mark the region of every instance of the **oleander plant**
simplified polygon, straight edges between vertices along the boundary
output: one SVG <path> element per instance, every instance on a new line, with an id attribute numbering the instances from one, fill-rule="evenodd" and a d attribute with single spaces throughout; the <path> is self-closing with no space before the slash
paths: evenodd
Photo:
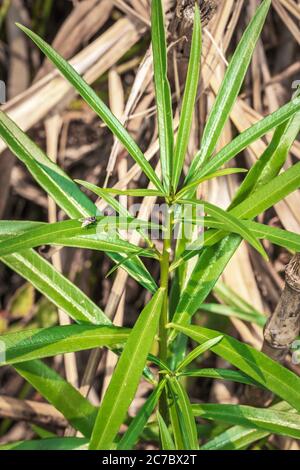
<path id="1" fill-rule="evenodd" d="M 154 167 L 123 125 L 77 71 L 39 36 L 24 26 L 17 25 L 53 64 L 114 135 L 148 179 L 148 188 L 125 189 L 103 188 L 82 180 L 73 180 L 34 143 L 5 112 L 0 111 L 0 136 L 17 158 L 22 162 L 38 184 L 65 214 L 64 220 L 53 223 L 25 220 L 1 220 L 0 225 L 0 261 L 26 280 L 73 321 L 68 325 L 39 328 L 23 328 L 1 335 L 1 366 L 10 366 L 65 418 L 73 432 L 65 435 L 42 435 L 37 439 L 3 445 L 2 449 L 40 449 L 125 450 L 141 448 L 149 441 L 159 450 L 209 450 L 246 449 L 272 435 L 300 439 L 300 379 L 297 373 L 262 352 L 226 333 L 209 328 L 198 313 L 243 240 L 268 262 L 262 238 L 293 253 L 300 251 L 300 235 L 258 222 L 256 218 L 300 187 L 300 163 L 286 165 L 287 157 L 300 129 L 300 99 L 296 91 L 289 102 L 236 136 L 219 151 L 217 145 L 239 94 L 271 5 L 271 0 L 262 1 L 242 36 L 226 70 L 224 78 L 204 126 L 200 147 L 189 164 L 186 158 L 192 126 L 193 114 L 199 94 L 201 71 L 202 30 L 200 10 L 195 3 L 193 31 L 180 114 L 176 121 L 169 78 L 165 20 L 162 0 L 151 0 L 151 25 L 153 64 L 159 146 L 160 170 Z M 146 290 L 148 301 L 131 328 L 116 326 L 108 315 L 45 258 L 38 247 L 65 247 L 101 251 L 116 265 L 112 271 L 123 270 Z M 241 398 L 240 404 L 192 402 L 188 385 L 197 378 L 233 382 L 254 395 L 259 391 L 269 392 L 271 398 L 265 406 L 255 406 Z M 76 388 L 49 366 L 47 358 L 91 349 L 81 390 Z M 237 173 L 241 185 L 226 210 L 198 197 L 200 186 L 209 180 Z M 117 361 L 99 407 L 89 401 L 88 390 L 99 362 L 99 351 L 105 348 L 115 352 Z M 123 196 L 148 199 L 155 198 L 167 209 L 156 221 L 135 217 L 121 202 Z M 256 141 L 271 134 L 266 150 L 248 172 L 242 168 L 229 167 L 232 160 Z M 266 318 L 245 302 L 240 302 L 233 311 L 242 319 L 263 327 Z M 151 391 L 133 418 L 128 411 L 141 382 L 147 382 Z M 202 368 L 199 358 L 208 352 L 231 366 L 224 368 Z M 108 216 L 85 194 L 88 189 L 115 212 Z M 129 230 L 140 238 L 140 243 L 131 242 L 126 234 Z M 158 267 L 149 273 L 148 265 Z"/>

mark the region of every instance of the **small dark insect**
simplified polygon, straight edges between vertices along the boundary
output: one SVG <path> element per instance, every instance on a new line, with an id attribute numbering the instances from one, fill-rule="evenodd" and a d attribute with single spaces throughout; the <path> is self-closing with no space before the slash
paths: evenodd
<path id="1" fill-rule="evenodd" d="M 173 40 L 175 41 L 181 38 L 186 38 L 186 41 L 182 41 L 180 52 L 185 56 L 189 56 L 190 47 L 192 36 L 194 16 L 194 12 L 195 0 L 177 0 L 177 4 L 175 10 L 173 19 L 171 20 L 169 29 Z M 214 15 L 217 5 L 216 0 L 198 0 L 201 16 L 202 26 L 206 26 Z"/>
<path id="2" fill-rule="evenodd" d="M 97 219 L 95 218 L 97 217 L 88 217 L 82 220 L 82 224 L 81 227 L 85 227 L 95 223 Z"/>

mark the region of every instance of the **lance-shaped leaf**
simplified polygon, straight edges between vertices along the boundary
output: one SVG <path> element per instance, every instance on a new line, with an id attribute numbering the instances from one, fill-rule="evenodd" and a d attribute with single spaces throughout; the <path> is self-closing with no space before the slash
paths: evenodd
<path id="1" fill-rule="evenodd" d="M 55 406 L 56 409 L 60 411 L 75 429 L 79 430 L 85 437 L 90 437 L 97 414 L 97 409 L 74 388 L 52 369 L 39 360 L 20 363 L 14 366 L 17 372 L 33 386 L 50 403 Z"/>
<path id="2" fill-rule="evenodd" d="M 0 136 L 7 144 L 10 149 L 26 166 L 34 178 L 45 191 L 52 196 L 56 203 L 72 218 L 92 216 L 96 215 L 97 208 L 59 166 L 52 162 L 38 146 L 9 118 L 4 112 L 0 111 Z"/>
<path id="3" fill-rule="evenodd" d="M 300 130 L 300 113 L 298 112 L 289 120 L 277 128 L 274 134 L 272 141 L 263 154 L 251 168 L 234 198 L 234 203 L 229 207 L 232 208 L 236 206 L 252 193 L 253 193 L 260 187 L 266 184 L 278 174 L 285 162 L 288 153 Z"/>
<path id="4" fill-rule="evenodd" d="M 196 265 L 186 286 L 181 295 L 173 320 L 176 324 L 184 325 L 188 324 L 191 318 L 200 306 L 205 300 L 210 291 L 211 291 L 230 260 L 233 254 L 241 243 L 241 237 L 235 234 L 231 234 L 222 239 L 218 244 L 212 247 L 208 247 L 202 250 Z M 170 341 L 175 338 L 177 332 L 173 331 L 170 334 Z"/>
<path id="5" fill-rule="evenodd" d="M 72 325 L 58 326 L 47 328 L 28 329 L 15 332 L 7 333 L 1 336 L 1 341 L 5 349 L 5 356 L 0 365 L 15 364 L 35 359 L 39 359 L 61 354 L 101 347 L 118 347 L 124 344 L 128 338 L 130 331 L 129 329 L 112 326 Z"/>
<path id="6" fill-rule="evenodd" d="M 253 235 L 258 238 L 262 239 L 266 239 L 274 244 L 296 252 L 300 251 L 300 235 L 296 233 L 290 231 L 267 225 L 261 224 L 256 222 L 243 220 L 243 224 L 250 229 Z"/>
<path id="7" fill-rule="evenodd" d="M 97 208 L 68 176 L 44 154 L 41 150 L 7 115 L 0 111 L 0 135 L 15 155 L 24 163 L 35 179 L 53 199 L 66 213 L 71 218 L 77 218 L 82 217 L 95 216 L 98 212 Z M 156 285 L 153 279 L 139 258 L 124 262 L 123 268 L 135 279 L 152 292 L 156 292 Z M 109 257 L 118 262 L 123 259 L 122 255 L 109 253 Z"/>
<path id="8" fill-rule="evenodd" d="M 110 449 L 113 441 L 126 415 L 128 409 L 134 397 L 137 387 L 157 330 L 164 297 L 164 289 L 159 289 L 148 304 L 143 310 L 130 334 L 129 338 L 124 348 L 115 370 L 101 405 L 94 428 L 90 445 L 90 449 Z"/>
<path id="9" fill-rule="evenodd" d="M 263 136 L 268 132 L 286 122 L 292 116 L 300 110 L 300 101 L 299 97 L 294 99 L 271 114 L 256 123 L 244 131 L 236 137 L 218 152 L 214 158 L 210 160 L 200 169 L 195 178 L 199 179 L 218 170 L 223 165 L 228 162 L 255 141 Z"/>
<path id="10" fill-rule="evenodd" d="M 261 327 L 265 325 L 267 318 L 266 316 L 259 313 L 253 312 L 246 312 L 238 308 L 221 304 L 216 304 L 210 303 L 212 304 L 203 304 L 199 306 L 199 310 L 213 313 L 224 316 L 231 317 L 235 317 L 248 322 L 254 323 Z"/>
<path id="11" fill-rule="evenodd" d="M 255 349 L 225 334 L 223 339 L 210 350 L 230 363 L 262 385 L 272 392 L 288 402 L 292 406 L 299 411 L 300 409 L 300 377 Z M 219 337 L 220 333 L 216 331 L 196 326 L 185 327 L 172 323 L 169 326 L 185 334 L 201 344 L 213 338 Z"/>
<path id="12" fill-rule="evenodd" d="M 95 92 L 68 62 L 59 55 L 55 50 L 36 34 L 23 25 L 17 24 L 17 26 L 29 36 L 41 50 L 53 63 L 62 74 L 76 90 L 91 108 L 101 117 L 108 127 L 124 146 L 128 152 L 139 165 L 146 175 L 159 190 L 163 191 L 162 185 L 155 172 L 134 140 L 124 127 Z"/>
<path id="13" fill-rule="evenodd" d="M 111 321 L 107 317 L 103 311 L 87 296 L 77 287 L 66 278 L 41 256 L 33 250 L 29 249 L 15 254 L 4 256 L 0 258 L 2 262 L 26 279 L 40 292 L 44 295 L 58 307 L 64 311 L 78 323 L 89 323 L 101 325 L 110 325 Z M 42 227 L 43 223 L 27 221 L 0 221 L 0 241 L 7 238 L 12 238 L 23 233 L 32 228 Z"/>
<path id="14" fill-rule="evenodd" d="M 242 222 L 231 214 L 212 204 L 200 200 L 194 199 L 185 199 L 177 201 L 182 204 L 196 204 L 202 205 L 207 213 L 223 223 L 225 231 L 233 232 L 239 234 L 246 240 L 268 261 L 268 257 L 264 249 L 251 232 Z"/>
<path id="15" fill-rule="evenodd" d="M 161 0 L 153 0 L 151 4 L 151 23 L 153 59 L 154 75 L 156 101 L 157 109 L 158 125 L 160 149 L 160 156 L 164 186 L 167 193 L 171 192 L 170 191 L 172 180 L 174 143 L 173 128 L 172 100 L 170 87 L 167 75 L 167 48 L 165 35 L 164 16 L 163 8 Z"/>
<path id="16" fill-rule="evenodd" d="M 194 416 L 216 421 L 224 422 L 229 424 L 246 426 L 264 430 L 268 432 L 291 437 L 297 439 L 300 437 L 300 415 L 281 411 L 276 411 L 272 409 L 268 409 L 256 408 L 248 406 L 239 405 L 217 404 L 192 405 Z"/>
<path id="17" fill-rule="evenodd" d="M 200 450 L 234 450 L 245 449 L 253 443 L 268 436 L 270 434 L 269 432 L 254 428 L 241 426 L 238 425 L 228 429 L 211 440 L 202 446 Z M 270 408 L 270 410 L 283 411 L 293 412 L 293 409 L 285 402 L 280 402 Z"/>
<path id="18" fill-rule="evenodd" d="M 130 424 L 126 432 L 120 441 L 117 446 L 117 450 L 130 450 L 133 448 L 142 432 L 155 408 L 158 402 L 160 396 L 165 385 L 166 380 L 164 378 L 159 384 L 147 399 L 135 417 Z"/>
<path id="19" fill-rule="evenodd" d="M 188 443 L 186 441 L 186 431 L 183 426 L 181 418 L 181 413 L 180 409 L 178 405 L 178 400 L 174 399 L 172 387 L 168 386 L 168 408 L 170 419 L 170 423 L 174 440 L 174 444 L 175 450 L 180 450 L 184 449 L 188 447 Z"/>
<path id="20" fill-rule="evenodd" d="M 39 291 L 44 295 L 58 307 L 68 314 L 72 319 L 79 323 L 89 323 L 101 325 L 109 325 L 111 322 L 101 309 L 87 296 L 71 282 L 54 268 L 50 263 L 33 250 L 26 250 L 18 253 L 1 257 L 1 261 L 21 276 L 26 279 Z"/>
<path id="21" fill-rule="evenodd" d="M 208 174 L 183 187 L 177 194 L 176 196 L 176 200 L 180 199 L 187 193 L 191 193 L 191 190 L 195 189 L 202 183 L 209 180 L 214 179 L 218 177 L 235 174 L 243 173 L 247 173 L 247 170 L 242 168 L 224 168 L 226 169 L 219 170 L 213 173 Z"/>
<path id="22" fill-rule="evenodd" d="M 264 211 L 299 187 L 299 180 L 298 176 L 299 170 L 298 166 L 294 171 L 292 167 L 273 181 L 269 182 L 265 187 L 261 187 L 252 197 L 249 204 L 247 204 L 248 198 L 244 201 L 241 212 L 238 205 L 231 210 L 237 213 L 239 217 L 243 217 L 247 214 L 248 206 L 252 208 L 252 214 L 258 215 L 263 206 Z M 240 223 L 247 227 L 255 237 L 268 240 L 275 244 L 293 251 L 300 251 L 300 236 L 296 233 L 274 227 L 243 219 Z M 208 227 L 221 229 L 220 231 L 210 230 L 204 233 L 204 246 L 212 246 L 218 243 L 226 234 L 229 230 L 227 224 L 213 218 L 198 218 L 196 217 L 185 221 L 197 224 L 201 223 Z M 175 269 L 184 262 L 199 254 L 199 244 L 197 240 L 196 242 L 190 244 L 189 249 L 183 252 L 180 257 L 171 265 L 171 270 Z M 276 192 L 276 187 L 278 184 L 282 185 L 280 192 Z"/>
<path id="23" fill-rule="evenodd" d="M 139 197 L 164 197 L 164 193 L 160 191 L 152 189 L 129 189 L 121 190 L 114 188 L 100 188 L 102 192 L 102 198 L 104 194 L 113 195 L 128 196 Z M 76 181 L 84 186 L 88 187 L 87 185 L 88 183 L 82 180 L 76 180 Z M 96 186 L 89 183 L 92 186 Z"/>
<path id="24" fill-rule="evenodd" d="M 10 239 L 0 242 L 0 256 L 4 256 L 10 254 L 26 249 L 49 244 L 78 247 L 117 253 L 123 252 L 133 254 L 135 253 L 144 254 L 151 257 L 151 250 L 141 250 L 141 248 L 119 238 L 116 230 L 141 227 L 150 225 L 148 223 L 134 218 L 103 217 L 99 222 L 85 227 L 81 221 L 75 220 L 69 220 L 48 224 L 44 224 L 27 230 L 23 233 Z"/>
<path id="25" fill-rule="evenodd" d="M 88 439 L 83 438 L 69 437 L 55 438 L 49 438 L 21 441 L 16 442 L 0 446 L 0 451 L 5 450 L 22 451 L 26 450 L 30 451 L 55 450 L 87 450 L 88 444 Z"/>
<path id="26" fill-rule="evenodd" d="M 294 165 L 258 189 L 252 194 L 231 210 L 230 213 L 239 218 L 251 219 L 268 209 L 300 187 L 300 162 Z"/>
<path id="27" fill-rule="evenodd" d="M 262 224 L 252 221 L 243 219 L 239 222 L 249 229 L 254 237 L 268 240 L 274 244 L 285 248 L 292 251 L 300 251 L 300 235 L 290 231 L 267 225 Z M 228 226 L 224 223 L 211 217 L 198 220 L 197 218 L 190 222 L 197 224 L 203 223 L 205 227 L 216 228 L 224 232 L 228 232 Z M 206 232 L 204 236 L 204 246 L 211 246 L 218 241 L 213 235 L 213 231 L 209 232 Z M 182 256 L 186 256 L 187 259 L 189 259 L 198 253 L 193 253 L 193 245 L 191 243 L 189 253 L 185 252 Z M 174 270 L 174 265 L 179 263 L 176 261 L 172 267 Z"/>
<path id="28" fill-rule="evenodd" d="M 202 304 L 224 270 L 227 264 L 240 244 L 241 238 L 236 234 L 227 235 L 222 232 L 211 231 L 211 237 L 214 243 L 218 243 L 203 249 L 195 266 L 188 283 L 182 294 L 176 311 L 174 317 L 174 322 L 181 324 L 187 324 L 199 307 Z M 300 187 L 300 163 L 297 163 L 265 185 L 261 187 L 233 209 L 230 213 L 239 218 L 252 218 L 275 204 L 292 192 Z M 206 242 L 209 240 L 210 232 L 206 233 Z M 175 338 L 175 332 L 171 332 L 171 339 Z"/>
<path id="29" fill-rule="evenodd" d="M 97 195 L 107 202 L 107 204 L 113 208 L 119 216 L 125 217 L 132 218 L 132 216 L 128 210 L 110 194 L 110 192 L 91 183 L 81 180 L 77 180 L 77 182 Z M 153 246 L 153 242 L 149 238 L 147 233 L 137 227 L 136 229 L 141 236 L 145 239 L 149 246 Z M 161 226 L 155 225 L 155 229 L 161 228 Z M 154 226 L 155 224 L 149 224 L 149 226 Z"/>
<path id="30" fill-rule="evenodd" d="M 226 122 L 239 93 L 251 60 L 251 58 L 263 27 L 267 14 L 271 4 L 271 0 L 264 0 L 243 35 L 237 47 L 228 67 L 223 81 L 210 114 L 204 130 L 201 142 L 201 148 L 194 158 L 189 171 L 186 181 L 189 182 L 199 176 L 197 173 L 201 165 L 211 157 Z"/>
<path id="31" fill-rule="evenodd" d="M 195 8 L 194 27 L 193 31 L 191 48 L 187 75 L 186 80 L 178 131 L 174 154 L 174 165 L 173 184 L 174 192 L 176 190 L 182 170 L 188 146 L 193 116 L 193 112 L 195 104 L 199 81 L 200 71 L 201 51 L 202 45 L 201 28 L 200 11 L 196 2 Z"/>
<path id="32" fill-rule="evenodd" d="M 239 371 L 227 369 L 213 368 L 208 368 L 210 369 L 205 368 L 201 369 L 190 369 L 180 372 L 180 376 L 211 378 L 213 379 L 229 381 L 250 385 L 259 386 L 261 385 L 246 375 Z"/>
<path id="33" fill-rule="evenodd" d="M 203 354 L 211 348 L 220 341 L 223 337 L 222 335 L 218 336 L 220 337 L 214 338 L 199 346 L 189 353 L 186 357 L 178 366 L 176 370 L 177 373 L 186 367 L 197 358 L 198 358 L 198 356 Z"/>
<path id="34" fill-rule="evenodd" d="M 173 439 L 169 430 L 163 418 L 160 414 L 161 413 L 157 412 L 157 421 L 159 426 L 160 438 L 163 450 L 175 450 L 175 445 L 173 441 Z"/>
<path id="35" fill-rule="evenodd" d="M 182 439 L 185 445 L 185 450 L 195 450 L 199 449 L 199 444 L 195 419 L 193 415 L 192 407 L 187 394 L 184 388 L 177 378 L 171 376 L 168 380 L 172 395 L 176 403 L 178 412 L 178 420 L 180 427 L 182 435 Z"/>

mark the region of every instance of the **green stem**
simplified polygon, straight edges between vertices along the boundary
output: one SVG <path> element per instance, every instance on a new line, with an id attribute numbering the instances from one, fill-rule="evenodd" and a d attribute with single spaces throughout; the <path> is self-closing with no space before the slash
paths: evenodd
<path id="1" fill-rule="evenodd" d="M 161 275 L 160 284 L 162 288 L 165 288 L 165 295 L 163 307 L 160 319 L 159 332 L 159 357 L 163 362 L 167 362 L 168 354 L 168 339 L 166 326 L 169 321 L 169 278 L 170 258 L 172 242 L 173 220 L 174 215 L 170 205 L 169 206 L 166 224 L 166 230 L 164 234 L 164 238 L 163 249 L 160 266 L 161 266 Z M 160 399 L 159 404 L 160 413 L 166 422 L 168 422 L 168 414 L 167 397 L 165 392 L 163 392 Z"/>

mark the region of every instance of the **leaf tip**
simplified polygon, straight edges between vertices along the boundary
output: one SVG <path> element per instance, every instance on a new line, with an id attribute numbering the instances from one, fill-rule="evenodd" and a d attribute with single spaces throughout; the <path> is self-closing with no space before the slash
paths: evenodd
<path id="1" fill-rule="evenodd" d="M 15 25 L 20 29 L 26 33 L 28 30 L 28 28 L 20 23 L 19 22 L 15 22 Z"/>

